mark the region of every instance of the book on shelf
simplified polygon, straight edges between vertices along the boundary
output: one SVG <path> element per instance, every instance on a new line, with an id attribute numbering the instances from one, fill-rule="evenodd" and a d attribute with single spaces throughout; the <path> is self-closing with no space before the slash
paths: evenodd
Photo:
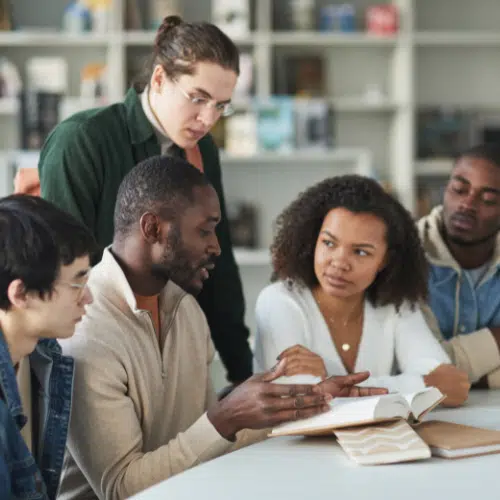
<path id="1" fill-rule="evenodd" d="M 500 431 L 481 428 L 444 421 L 430 420 L 419 424 L 415 429 L 419 436 L 430 448 L 432 455 L 445 458 L 462 458 L 488 454 L 500 453 Z"/>
<path id="2" fill-rule="evenodd" d="M 335 398 L 329 403 L 330 407 L 329 411 L 312 417 L 282 424 L 272 429 L 270 436 L 299 435 L 324 435 L 333 434 L 335 430 L 348 427 L 369 425 L 384 422 L 403 420 L 419 421 L 430 411 L 446 398 L 436 387 L 430 387 L 420 391 L 409 394 L 394 393 L 376 396 L 353 398 Z"/>

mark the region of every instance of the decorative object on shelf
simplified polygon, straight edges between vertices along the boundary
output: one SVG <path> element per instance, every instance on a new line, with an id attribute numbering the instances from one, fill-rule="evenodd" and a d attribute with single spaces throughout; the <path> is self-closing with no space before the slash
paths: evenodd
<path id="1" fill-rule="evenodd" d="M 92 23 L 92 15 L 90 9 L 89 9 L 85 0 L 74 0 L 64 9 L 62 25 L 63 30 L 72 33 L 78 33 L 90 31 Z"/>
<path id="2" fill-rule="evenodd" d="M 335 5 L 329 5 L 323 6 L 320 10 L 320 14 L 319 27 L 321 31 L 337 31 L 347 33 L 351 33 L 355 31 L 356 27 L 355 15 L 356 13 L 355 7 L 351 4 L 345 3 L 347 4 Z"/>
<path id="3" fill-rule="evenodd" d="M 275 94 L 281 94 L 292 95 L 302 97 L 323 97 L 326 93 L 325 62 L 323 56 L 312 55 L 293 55 L 282 57 L 276 61 L 276 85 Z"/>
<path id="4" fill-rule="evenodd" d="M 111 11 L 112 7 L 111 0 L 87 0 L 90 7 L 91 13 L 91 27 L 93 32 L 106 33 L 111 29 L 111 17 L 112 13 Z"/>
<path id="5" fill-rule="evenodd" d="M 22 90 L 22 82 L 17 66 L 5 57 L 0 57 L 0 98 L 17 98 Z"/>
<path id="6" fill-rule="evenodd" d="M 107 68 L 105 64 L 101 63 L 92 63 L 84 66 L 81 71 L 80 96 L 85 99 L 93 99 L 104 102 L 109 94 L 107 87 Z"/>
<path id="7" fill-rule="evenodd" d="M 178 0 L 149 0 L 149 29 L 153 30 L 157 30 L 166 16 L 173 15 L 181 15 L 181 12 Z"/>
<path id="8" fill-rule="evenodd" d="M 380 85 L 376 83 L 371 83 L 366 85 L 365 90 L 362 96 L 362 101 L 368 104 L 378 104 L 387 100 L 387 97 L 383 91 Z"/>
<path id="9" fill-rule="evenodd" d="M 433 107 L 431 108 L 421 108 L 417 114 L 417 157 L 422 159 L 427 158 L 448 158 L 456 156 L 457 154 L 471 145 L 473 138 L 472 134 L 474 113 L 457 108 Z"/>
<path id="10" fill-rule="evenodd" d="M 11 11 L 10 0 L 0 0 L 0 31 L 5 30 L 5 31 L 12 30 L 13 26 L 12 27 Z"/>
<path id="11" fill-rule="evenodd" d="M 383 4 L 381 5 L 377 5 L 369 6 L 366 11 L 366 29 L 368 33 L 380 35 L 393 35 L 399 30 L 399 19 L 397 6 L 392 4 Z"/>
<path id="12" fill-rule="evenodd" d="M 314 0 L 289 0 L 290 16 L 290 26 L 292 30 L 313 30 L 316 28 L 315 15 L 315 4 Z"/>
<path id="13" fill-rule="evenodd" d="M 234 247 L 249 248 L 257 248 L 258 244 L 257 231 L 257 208 L 253 203 L 239 202 L 228 202 L 227 207 L 228 218 L 232 242 Z"/>
<path id="14" fill-rule="evenodd" d="M 324 99 L 295 99 L 295 142 L 297 149 L 311 151 L 324 151 L 333 146 L 333 112 L 328 102 Z"/>
<path id="15" fill-rule="evenodd" d="M 248 110 L 237 110 L 234 114 L 224 120 L 225 124 L 225 138 L 224 145 L 226 152 L 230 155 L 237 157 L 247 157 L 255 155 L 258 151 L 257 120 L 255 113 Z"/>
<path id="16" fill-rule="evenodd" d="M 257 131 L 259 150 L 264 152 L 269 151 L 284 153 L 291 152 L 294 148 L 295 143 L 294 116 L 294 101 L 292 97 L 286 96 L 271 96 L 268 98 L 255 100 L 255 108 L 257 116 Z"/>
<path id="17" fill-rule="evenodd" d="M 212 0 L 212 22 L 215 24 L 230 37 L 240 37 L 248 35 L 250 31 L 250 11 L 249 0 Z"/>
<path id="18" fill-rule="evenodd" d="M 66 60 L 60 57 L 33 57 L 26 62 L 26 82 L 24 90 L 21 94 L 21 118 L 20 122 L 21 130 L 21 150 L 36 150 L 40 149 L 47 136 L 59 121 L 59 108 L 61 97 L 67 93 L 68 70 Z"/>

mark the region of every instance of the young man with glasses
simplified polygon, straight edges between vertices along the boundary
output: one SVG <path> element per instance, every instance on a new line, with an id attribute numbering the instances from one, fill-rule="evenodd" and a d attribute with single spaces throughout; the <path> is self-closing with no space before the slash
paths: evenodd
<path id="1" fill-rule="evenodd" d="M 110 244 L 113 237 L 113 214 L 118 187 L 126 174 L 139 162 L 160 154 L 183 157 L 206 174 L 218 194 L 222 216 L 217 232 L 222 251 L 215 270 L 197 299 L 207 317 L 213 341 L 227 370 L 228 381 L 237 385 L 252 374 L 252 355 L 248 341 L 249 332 L 244 323 L 245 306 L 239 272 L 233 255 L 223 191 L 219 153 L 209 131 L 221 117 L 232 113 L 231 100 L 239 72 L 239 53 L 233 42 L 214 25 L 207 23 L 186 23 L 176 16 L 168 16 L 159 28 L 148 68 L 143 78 L 129 90 L 124 101 L 104 108 L 86 111 L 72 116 L 54 129 L 42 149 L 39 170 L 42 196 L 70 212 L 90 228 L 102 248 Z"/>
<path id="2" fill-rule="evenodd" d="M 92 302 L 92 296 L 86 285 L 90 269 L 90 256 L 98 248 L 92 234 L 74 218 L 43 199 L 24 195 L 16 195 L 0 199 L 0 321 L 0 498 L 33 499 L 56 499 L 63 461 L 72 400 L 73 360 L 63 355 L 56 339 L 67 338 L 73 335 L 76 325 L 85 313 L 85 306 Z"/>

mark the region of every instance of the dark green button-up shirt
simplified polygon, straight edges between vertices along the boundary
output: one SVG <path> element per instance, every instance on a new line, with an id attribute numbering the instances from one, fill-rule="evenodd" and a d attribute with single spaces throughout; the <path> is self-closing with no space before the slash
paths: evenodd
<path id="1" fill-rule="evenodd" d="M 134 89 L 130 89 L 124 102 L 77 113 L 60 124 L 52 131 L 42 149 L 39 165 L 42 196 L 69 212 L 90 227 L 102 247 L 111 244 L 113 237 L 113 216 L 118 188 L 125 175 L 142 160 L 161 153 L 159 143 L 153 128 L 144 113 L 139 96 Z M 211 137 L 207 134 L 199 143 L 205 173 L 217 192 L 220 200 L 222 215 L 217 231 L 222 253 L 211 276 L 205 283 L 198 300 L 207 317 L 214 343 L 228 371 L 228 379 L 235 382 L 245 380 L 252 373 L 252 356 L 248 341 L 248 330 L 244 324 L 244 302 L 240 275 L 233 255 L 222 185 L 221 172 L 218 150 Z"/>

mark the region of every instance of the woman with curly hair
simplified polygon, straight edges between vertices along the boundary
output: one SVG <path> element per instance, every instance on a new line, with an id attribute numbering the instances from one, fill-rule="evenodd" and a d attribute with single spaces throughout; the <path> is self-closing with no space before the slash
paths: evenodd
<path id="1" fill-rule="evenodd" d="M 278 359 L 286 358 L 286 376 L 311 375 L 321 378 L 369 369 L 371 376 L 365 384 L 402 392 L 412 392 L 436 385 L 447 397 L 444 404 L 455 406 L 465 402 L 470 387 L 466 374 L 455 368 L 427 325 L 417 303 L 427 298 L 427 265 L 414 222 L 408 212 L 374 180 L 354 175 L 329 178 L 306 190 L 282 212 L 277 221 L 277 233 L 271 248 L 273 258 L 274 282 L 260 293 L 256 307 L 257 333 L 255 355 L 256 368 L 263 370 L 272 367 Z"/>

